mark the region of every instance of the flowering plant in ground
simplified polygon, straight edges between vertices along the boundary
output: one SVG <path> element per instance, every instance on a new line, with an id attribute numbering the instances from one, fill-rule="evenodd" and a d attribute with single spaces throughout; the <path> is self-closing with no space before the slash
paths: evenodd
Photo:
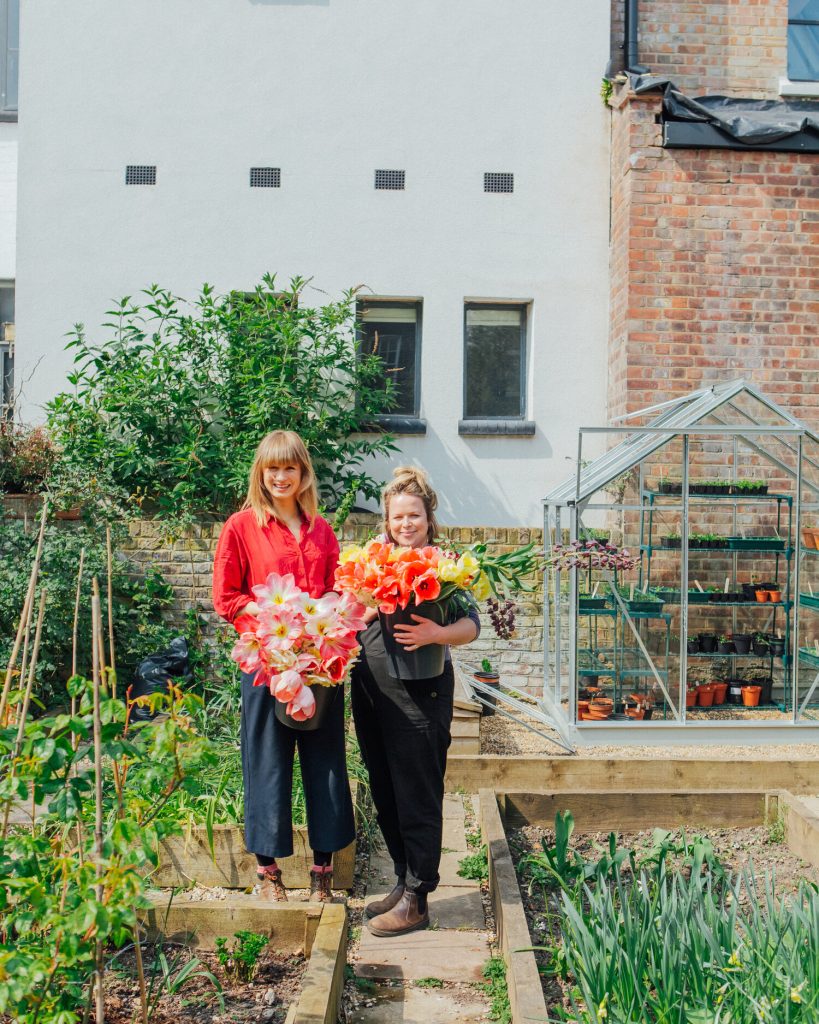
<path id="1" fill-rule="evenodd" d="M 260 610 L 258 616 L 244 615 L 237 620 L 236 627 L 240 635 L 232 651 L 232 657 L 244 672 L 255 673 L 254 685 L 266 685 L 275 697 L 287 705 L 287 714 L 297 721 L 306 721 L 315 713 L 315 699 L 311 686 L 335 686 L 344 682 L 360 650 L 355 634 L 365 626 L 362 616 L 364 609 L 352 595 L 331 592 L 317 599 L 299 589 L 292 574 L 282 575 L 271 573 L 264 584 L 252 588 Z"/>

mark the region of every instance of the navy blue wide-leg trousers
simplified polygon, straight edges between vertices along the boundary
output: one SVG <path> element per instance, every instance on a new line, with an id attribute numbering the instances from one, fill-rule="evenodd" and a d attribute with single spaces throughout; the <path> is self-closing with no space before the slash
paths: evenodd
<path id="1" fill-rule="evenodd" d="M 319 728 L 308 732 L 292 729 L 278 721 L 275 715 L 275 699 L 266 686 L 254 686 L 252 674 L 242 674 L 241 746 L 245 801 L 245 844 L 249 852 L 273 858 L 292 856 L 292 781 L 294 754 L 298 750 L 306 803 L 309 843 L 314 850 L 333 852 L 345 847 L 355 838 L 355 823 L 346 767 L 343 693 L 339 692 L 327 721 Z"/>

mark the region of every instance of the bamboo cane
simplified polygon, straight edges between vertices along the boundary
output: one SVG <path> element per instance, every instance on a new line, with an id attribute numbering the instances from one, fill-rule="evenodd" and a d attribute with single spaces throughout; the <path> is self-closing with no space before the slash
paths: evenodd
<path id="1" fill-rule="evenodd" d="M 116 672 L 113 618 L 112 573 L 112 557 L 111 528 L 109 523 L 106 527 L 107 580 L 108 624 L 109 656 L 109 663 L 111 683 L 111 695 L 116 699 Z"/>
<path id="2" fill-rule="evenodd" d="M 46 598 L 46 592 L 42 591 L 41 595 L 33 650 L 22 710 L 19 719 L 18 728 L 11 760 L 11 780 L 16 777 L 17 761 L 22 747 L 25 730 L 25 725 L 32 687 L 38 658 Z M 4 840 L 7 835 L 12 799 L 8 798 L 5 802 L 3 810 L 3 819 L 0 834 Z M 34 815 L 32 811 L 32 827 L 34 822 Z"/>
<path id="3" fill-rule="evenodd" d="M 36 583 L 39 573 L 44 537 L 47 509 L 47 502 L 44 501 L 42 511 L 37 545 L 22 613 L 15 640 L 8 662 L 3 690 L 0 696 L 0 725 L 4 724 L 7 708 L 8 697 L 10 690 L 14 667 L 21 645 L 26 624 L 29 620 L 33 606 Z"/>
<path id="4" fill-rule="evenodd" d="M 98 879 L 96 887 L 96 898 L 98 903 L 102 902 L 103 894 L 102 871 L 103 823 L 102 773 L 100 702 L 101 671 L 100 666 L 100 644 L 101 622 L 99 592 L 96 578 L 94 577 L 92 603 L 92 670 L 93 692 L 93 734 L 95 777 L 95 828 L 94 832 Z M 96 1009 L 96 1024 L 104 1024 L 104 996 L 103 985 L 104 977 L 103 942 L 98 938 L 96 944 L 96 967 L 94 979 L 94 985 Z"/>
<path id="5" fill-rule="evenodd" d="M 85 548 L 81 548 L 77 577 L 72 635 L 72 676 L 76 676 L 78 668 L 78 630 L 83 568 L 84 568 Z M 71 703 L 71 710 L 72 718 L 76 713 L 76 698 L 72 696 Z"/>
<path id="6" fill-rule="evenodd" d="M 31 631 L 34 609 L 34 602 L 29 603 L 27 619 L 25 625 L 22 655 L 20 663 L 19 678 L 20 687 L 24 687 L 27 678 L 29 651 L 31 636 Z M 18 723 L 19 707 L 13 707 L 9 705 L 6 712 L 6 720 L 5 724 L 10 726 Z"/>

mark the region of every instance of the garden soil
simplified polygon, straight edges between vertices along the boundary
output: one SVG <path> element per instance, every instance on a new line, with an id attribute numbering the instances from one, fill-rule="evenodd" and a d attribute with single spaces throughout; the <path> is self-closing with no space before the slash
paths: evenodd
<path id="1" fill-rule="evenodd" d="M 301 955 L 266 952 L 261 956 L 258 969 L 253 981 L 247 983 L 228 981 L 214 952 L 189 952 L 182 947 L 166 944 L 162 950 L 176 974 L 193 956 L 221 982 L 224 1010 L 220 1005 L 211 982 L 204 979 L 193 979 L 187 982 L 178 994 L 162 993 L 150 1018 L 152 1024 L 221 1024 L 262 1021 L 266 1024 L 283 1024 L 289 1007 L 299 994 L 302 976 L 307 962 Z M 106 974 L 105 990 L 106 1024 L 130 1024 L 139 1018 L 139 996 L 133 951 L 116 959 L 115 969 L 109 969 Z M 157 950 L 148 946 L 143 952 L 147 984 L 150 985 L 151 969 Z M 154 995 L 159 991 L 162 981 L 161 970 L 155 982 Z"/>

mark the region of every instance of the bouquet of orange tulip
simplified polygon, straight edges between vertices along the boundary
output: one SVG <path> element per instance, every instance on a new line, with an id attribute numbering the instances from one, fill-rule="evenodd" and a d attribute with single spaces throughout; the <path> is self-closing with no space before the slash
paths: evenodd
<path id="1" fill-rule="evenodd" d="M 357 632 L 365 626 L 361 617 L 365 609 L 349 594 L 328 593 L 317 600 L 299 589 L 292 574 L 281 576 L 272 572 L 263 585 L 252 587 L 260 611 L 258 616 L 244 615 L 237 620 L 236 627 L 240 635 L 231 655 L 245 673 L 256 673 L 253 685 L 266 685 L 275 697 L 286 706 L 286 714 L 298 723 L 313 717 L 316 706 L 312 686 L 333 687 L 344 683 L 360 650 L 356 637 Z"/>
<path id="2" fill-rule="evenodd" d="M 406 548 L 373 539 L 363 546 L 350 546 L 342 550 L 336 572 L 336 583 L 340 590 L 368 607 L 376 607 L 384 614 L 393 614 L 397 608 L 406 609 L 411 602 L 417 605 L 430 602 L 443 606 L 460 603 L 460 597 L 471 591 L 479 601 L 490 594 L 490 585 L 476 558 L 468 551 L 459 556 L 440 547 Z"/>

